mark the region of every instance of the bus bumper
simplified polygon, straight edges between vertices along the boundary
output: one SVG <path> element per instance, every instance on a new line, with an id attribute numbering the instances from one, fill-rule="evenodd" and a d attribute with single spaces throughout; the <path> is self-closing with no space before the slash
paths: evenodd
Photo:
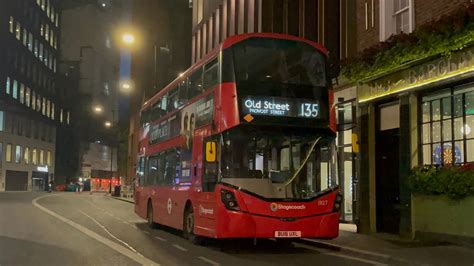
<path id="1" fill-rule="evenodd" d="M 331 239 L 337 237 L 339 232 L 339 214 L 336 212 L 320 215 L 310 217 L 300 218 L 290 221 L 276 217 L 261 216 L 247 213 L 233 211 L 221 210 L 221 219 L 217 223 L 216 238 L 276 238 L 276 231 L 299 232 L 302 238 L 312 238 Z"/>

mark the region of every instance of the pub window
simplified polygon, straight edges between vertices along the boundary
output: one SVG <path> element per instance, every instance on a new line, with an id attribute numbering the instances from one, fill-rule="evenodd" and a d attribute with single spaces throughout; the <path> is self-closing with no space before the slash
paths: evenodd
<path id="1" fill-rule="evenodd" d="M 219 82 L 219 69 L 218 58 L 215 58 L 205 66 L 204 81 L 204 90 L 210 89 L 211 88 Z"/>
<path id="2" fill-rule="evenodd" d="M 474 85 L 469 85 L 465 87 L 448 89 L 436 94 L 428 95 L 422 98 L 421 109 L 421 160 L 423 165 L 435 165 L 460 164 L 474 161 Z"/>

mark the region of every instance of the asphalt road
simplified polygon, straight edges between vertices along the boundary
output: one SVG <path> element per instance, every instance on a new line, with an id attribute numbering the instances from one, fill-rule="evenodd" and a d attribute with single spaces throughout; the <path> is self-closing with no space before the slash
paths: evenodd
<path id="1" fill-rule="evenodd" d="M 181 237 L 180 232 L 170 229 L 149 229 L 144 220 L 135 215 L 132 204 L 107 197 L 101 194 L 97 195 L 66 193 L 51 194 L 31 193 L 0 193 L 0 266 L 11 265 L 163 265 L 337 265 L 381 265 L 376 262 L 355 257 L 348 254 L 301 245 L 283 245 L 270 240 L 259 240 L 255 245 L 252 240 L 210 241 L 204 246 L 196 246 Z"/>

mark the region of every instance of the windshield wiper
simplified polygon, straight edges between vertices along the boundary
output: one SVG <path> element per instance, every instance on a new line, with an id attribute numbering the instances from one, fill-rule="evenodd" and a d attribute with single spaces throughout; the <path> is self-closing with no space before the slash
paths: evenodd
<path id="1" fill-rule="evenodd" d="M 285 188 L 293 182 L 303 168 L 307 162 L 310 156 L 317 144 L 320 140 L 322 137 L 320 136 L 314 141 L 307 153 L 305 158 L 298 169 L 297 169 L 293 175 L 284 185 Z"/>

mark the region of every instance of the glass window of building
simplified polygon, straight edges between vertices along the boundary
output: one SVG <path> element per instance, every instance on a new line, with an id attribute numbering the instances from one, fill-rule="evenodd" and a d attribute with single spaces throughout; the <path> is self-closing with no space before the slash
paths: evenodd
<path id="1" fill-rule="evenodd" d="M 43 115 L 46 115 L 46 99 L 44 96 L 42 99 L 42 104 L 41 111 Z"/>
<path id="2" fill-rule="evenodd" d="M 474 85 L 448 89 L 441 92 L 423 97 L 421 111 L 421 148 L 422 154 L 421 159 L 423 165 L 434 165 L 459 164 L 474 161 L 474 95 Z"/>
<path id="3" fill-rule="evenodd" d="M 6 155 L 5 161 L 10 163 L 11 161 L 12 163 L 12 144 L 7 144 L 6 147 L 6 153 L 5 157 Z"/>
<path id="4" fill-rule="evenodd" d="M 21 163 L 22 153 L 22 147 L 20 145 L 16 145 L 15 150 L 15 163 Z"/>
<path id="5" fill-rule="evenodd" d="M 34 111 L 36 108 L 36 95 L 35 91 L 32 91 L 31 103 L 31 107 Z"/>
<path id="6" fill-rule="evenodd" d="M 10 16 L 9 23 L 9 29 L 10 33 L 14 33 L 14 18 Z"/>
<path id="7" fill-rule="evenodd" d="M 25 147 L 23 157 L 24 163 L 28 165 L 30 162 L 30 151 L 28 147 Z"/>
<path id="8" fill-rule="evenodd" d="M 46 0 L 41 0 L 41 9 L 44 10 L 45 10 L 46 4 Z"/>
<path id="9" fill-rule="evenodd" d="M 30 96 L 31 98 L 31 91 L 29 87 L 26 87 L 25 96 L 25 103 L 27 107 L 30 107 L 31 100 Z"/>
<path id="10" fill-rule="evenodd" d="M 39 165 L 44 165 L 44 150 L 41 149 L 39 152 Z"/>
<path id="11" fill-rule="evenodd" d="M 14 99 L 18 99 L 18 83 L 15 79 L 13 82 L 12 98 L 13 97 Z"/>
<path id="12" fill-rule="evenodd" d="M 24 104 L 26 102 L 24 101 L 25 95 L 25 88 L 24 84 L 20 83 L 20 103 Z"/>
<path id="13" fill-rule="evenodd" d="M 47 164 L 50 168 L 52 166 L 52 162 L 51 151 L 47 151 L 47 158 L 46 162 L 47 160 Z"/>
<path id="14" fill-rule="evenodd" d="M 35 147 L 32 151 L 32 155 L 31 160 L 33 165 L 37 165 L 37 150 Z"/>
<path id="15" fill-rule="evenodd" d="M 16 24 L 16 28 L 15 32 L 16 30 L 15 35 L 17 40 L 20 40 L 21 38 L 21 25 L 17 20 Z"/>
<path id="16" fill-rule="evenodd" d="M 27 30 L 25 29 L 27 28 L 23 28 L 23 45 L 26 46 L 27 46 L 28 34 Z"/>
<path id="17" fill-rule="evenodd" d="M 0 168 L 1 170 L 3 159 L 3 144 L 4 143 L 0 142 Z"/>
<path id="18" fill-rule="evenodd" d="M 51 111 L 51 104 L 50 100 L 47 100 L 46 114 L 49 118 L 50 117 Z"/>
<path id="19" fill-rule="evenodd" d="M 60 116 L 59 114 L 60 123 L 63 123 L 63 109 L 60 109 Z"/>
<path id="20" fill-rule="evenodd" d="M 0 111 L 0 132 L 3 132 L 4 130 L 4 112 L 2 111 Z"/>
<path id="21" fill-rule="evenodd" d="M 67 115 L 67 123 L 69 126 L 70 122 L 70 113 L 68 110 Z"/>
<path id="22" fill-rule="evenodd" d="M 53 103 L 51 103 L 51 119 L 54 120 L 55 118 L 55 104 Z"/>
<path id="23" fill-rule="evenodd" d="M 33 51 L 33 42 L 34 42 L 33 38 L 33 34 L 30 32 L 28 35 L 28 49 L 31 51 Z"/>
<path id="24" fill-rule="evenodd" d="M 35 57 L 38 57 L 39 53 L 39 46 L 38 41 L 36 38 L 34 41 L 34 53 Z"/>
<path id="25" fill-rule="evenodd" d="M 5 91 L 6 89 L 6 94 L 10 94 L 11 85 L 10 78 L 11 77 L 7 77 L 6 80 Z"/>
<path id="26" fill-rule="evenodd" d="M 49 24 L 46 23 L 45 26 L 44 35 L 46 42 L 49 42 L 49 35 L 50 37 L 49 30 Z"/>
<path id="27" fill-rule="evenodd" d="M 45 28 L 44 24 L 41 24 L 40 27 L 40 35 L 43 36 L 44 36 Z"/>
<path id="28" fill-rule="evenodd" d="M 38 93 L 36 101 L 36 110 L 39 112 L 41 112 L 42 108 L 41 101 L 41 97 Z"/>
<path id="29" fill-rule="evenodd" d="M 40 43 L 39 48 L 39 57 L 40 61 L 43 61 L 43 45 L 44 44 Z"/>

